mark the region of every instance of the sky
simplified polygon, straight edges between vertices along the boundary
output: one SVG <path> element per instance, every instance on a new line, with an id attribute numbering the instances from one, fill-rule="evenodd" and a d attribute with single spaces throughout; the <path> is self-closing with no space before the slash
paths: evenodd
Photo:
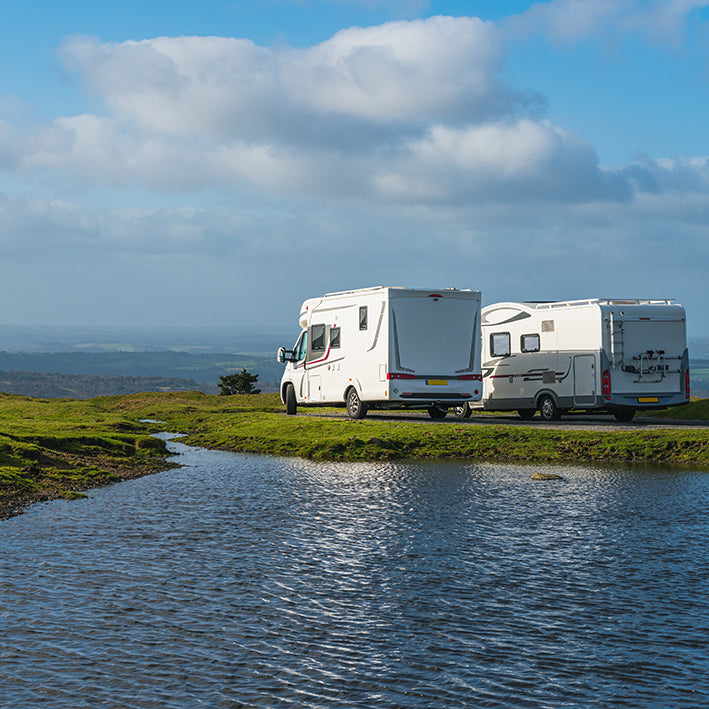
<path id="1" fill-rule="evenodd" d="M 296 333 L 300 302 L 323 293 L 380 285 L 482 290 L 483 304 L 512 300 L 564 300 L 600 297 L 676 299 L 687 307 L 689 337 L 709 337 L 709 0 L 554 0 L 536 3 L 519 0 L 124 0 L 120 4 L 78 0 L 0 0 L 0 185 L 1 325 L 220 327 Z"/>

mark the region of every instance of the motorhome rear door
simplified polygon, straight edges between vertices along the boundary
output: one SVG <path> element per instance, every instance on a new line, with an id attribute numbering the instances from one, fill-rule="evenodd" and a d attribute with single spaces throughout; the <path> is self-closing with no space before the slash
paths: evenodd
<path id="1" fill-rule="evenodd" d="M 444 293 L 437 296 L 433 294 L 408 295 L 392 298 L 392 332 L 395 366 L 401 371 L 420 374 L 441 375 L 470 372 L 479 367 L 479 337 L 474 336 L 479 324 L 478 314 L 479 302 L 463 293 Z"/>

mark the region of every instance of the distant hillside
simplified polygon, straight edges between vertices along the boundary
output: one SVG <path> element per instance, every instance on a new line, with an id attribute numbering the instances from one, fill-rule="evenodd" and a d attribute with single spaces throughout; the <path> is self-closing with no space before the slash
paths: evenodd
<path id="1" fill-rule="evenodd" d="M 709 359 L 690 358 L 690 370 L 691 390 L 693 396 L 704 398 L 709 398 Z"/>
<path id="2" fill-rule="evenodd" d="M 286 328 L 267 333 L 236 327 L 166 327 L 155 325 L 134 328 L 103 326 L 25 326 L 0 324 L 0 351 L 25 353 L 102 352 L 116 351 L 123 352 L 156 352 L 173 351 L 199 354 L 210 353 L 251 354 L 269 358 L 277 347 L 292 342 L 298 329 Z"/>
<path id="3" fill-rule="evenodd" d="M 185 378 L 201 383 L 216 385 L 220 376 L 233 373 L 245 368 L 250 372 L 259 375 L 259 386 L 280 381 L 283 367 L 275 361 L 275 356 L 267 358 L 247 355 L 223 353 L 192 353 L 172 351 L 154 352 L 70 352 L 66 353 L 0 352 L 0 371 L 45 372 L 80 375 Z"/>
<path id="4" fill-rule="evenodd" d="M 181 391 L 198 390 L 207 393 L 218 393 L 219 377 L 246 369 L 259 377 L 257 387 L 265 392 L 277 391 L 283 367 L 272 358 L 224 353 L 191 353 L 170 351 L 156 352 L 112 352 L 27 353 L 19 352 L 0 352 L 0 391 L 43 398 L 69 397 L 74 398 L 89 398 L 106 395 L 117 395 L 147 391 Z"/>
<path id="5" fill-rule="evenodd" d="M 105 376 L 15 371 L 11 372 L 0 371 L 0 392 L 42 398 L 61 398 L 86 399 L 101 396 L 108 396 L 137 393 L 149 391 L 158 392 L 205 390 L 197 383 L 188 379 L 151 376 Z M 215 386 L 214 391 L 206 393 L 217 393 Z"/>

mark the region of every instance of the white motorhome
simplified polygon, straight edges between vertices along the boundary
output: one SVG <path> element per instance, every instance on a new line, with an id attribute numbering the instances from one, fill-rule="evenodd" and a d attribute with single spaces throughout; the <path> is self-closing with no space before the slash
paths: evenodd
<path id="1" fill-rule="evenodd" d="M 601 410 L 612 412 L 619 421 L 630 421 L 637 410 L 656 409 L 688 403 L 690 397 L 689 368 L 684 307 L 671 300 L 626 300 L 592 299 L 560 302 L 508 302 L 489 305 L 482 309 L 482 348 L 483 398 L 474 408 L 502 411 L 517 410 L 522 418 L 531 418 L 538 409 L 544 420 L 556 420 L 567 410 Z M 470 415 L 470 404 L 460 408 L 459 415 Z"/>
<path id="2" fill-rule="evenodd" d="M 480 349 L 480 291 L 452 289 L 431 290 L 394 287 L 376 287 L 333 293 L 304 301 L 300 310 L 299 323 L 302 331 L 292 350 L 278 349 L 278 361 L 286 364 L 280 387 L 281 398 L 288 414 L 295 414 L 299 405 L 345 405 L 350 418 L 362 418 L 371 409 L 415 408 L 426 409 L 432 418 L 443 418 L 449 408 L 480 399 L 482 392 Z"/>

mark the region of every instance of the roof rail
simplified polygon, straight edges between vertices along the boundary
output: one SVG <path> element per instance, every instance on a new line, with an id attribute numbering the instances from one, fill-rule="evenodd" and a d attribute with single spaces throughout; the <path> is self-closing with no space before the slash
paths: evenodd
<path id="1" fill-rule="evenodd" d="M 595 299 L 564 301 L 544 301 L 538 302 L 528 301 L 528 304 L 538 309 L 557 309 L 569 307 L 575 307 L 600 304 L 607 305 L 670 305 L 675 303 L 674 299 L 626 299 L 604 298 L 593 298 Z"/>

